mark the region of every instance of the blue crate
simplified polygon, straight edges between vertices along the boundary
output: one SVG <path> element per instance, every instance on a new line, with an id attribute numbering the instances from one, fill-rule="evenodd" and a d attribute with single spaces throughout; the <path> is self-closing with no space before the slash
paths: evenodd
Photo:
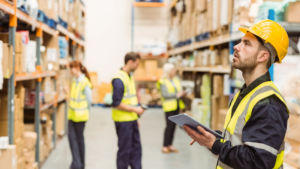
<path id="1" fill-rule="evenodd" d="M 195 36 L 195 41 L 198 42 L 209 39 L 210 37 L 210 33 L 208 32 L 204 33 L 203 33 L 199 35 Z"/>
<path id="2" fill-rule="evenodd" d="M 66 49 L 68 47 L 68 43 L 65 37 L 63 36 L 59 36 L 58 41 L 60 49 L 61 48 Z"/>
<path id="3" fill-rule="evenodd" d="M 59 24 L 65 28 L 66 29 L 68 29 L 68 23 L 64 21 L 59 17 L 59 21 L 58 24 Z"/>
<path id="4" fill-rule="evenodd" d="M 53 19 L 49 19 L 48 24 L 51 28 L 57 30 L 57 22 L 54 20 Z"/>
<path id="5" fill-rule="evenodd" d="M 67 57 L 67 53 L 66 49 L 59 48 L 61 49 L 59 49 L 60 53 L 60 58 L 62 58 L 62 59 Z"/>

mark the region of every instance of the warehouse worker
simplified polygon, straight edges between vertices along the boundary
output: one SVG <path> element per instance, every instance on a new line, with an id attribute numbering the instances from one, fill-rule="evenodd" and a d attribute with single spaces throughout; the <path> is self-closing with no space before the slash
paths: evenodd
<path id="1" fill-rule="evenodd" d="M 138 102 L 136 94 L 136 89 L 133 74 L 134 71 L 138 68 L 140 60 L 140 56 L 135 53 L 131 52 L 126 54 L 125 59 L 125 66 L 118 71 L 114 77 L 112 81 L 113 100 L 112 107 L 112 117 L 115 122 L 115 125 L 118 138 L 118 145 L 119 149 L 117 155 L 117 169 L 128 169 L 129 165 L 133 169 L 141 169 L 141 158 L 142 154 L 141 147 L 139 130 L 137 121 L 139 116 L 140 116 L 144 113 L 144 109 L 138 106 Z"/>
<path id="2" fill-rule="evenodd" d="M 177 70 L 173 64 L 171 63 L 166 63 L 163 67 L 163 75 L 161 79 L 157 82 L 157 87 L 160 92 L 162 97 L 161 97 L 163 109 L 165 113 L 166 123 L 166 128 L 164 134 L 164 139 L 162 151 L 163 153 L 178 152 L 178 150 L 173 147 L 172 144 L 175 130 L 176 124 L 172 122 L 168 119 L 168 117 L 173 116 L 179 114 L 180 109 L 184 109 L 186 107 L 185 106 L 182 100 L 180 99 L 185 93 L 182 89 L 180 80 L 176 75 Z"/>
<path id="3" fill-rule="evenodd" d="M 230 103 L 230 107 L 226 116 L 223 132 L 224 139 L 219 140 L 213 135 L 207 132 L 199 126 L 198 129 L 203 135 L 197 133 L 185 125 L 184 128 L 189 136 L 193 139 L 191 145 L 195 140 L 201 145 L 210 149 L 219 156 L 217 165 L 217 169 L 241 169 L 262 169 L 282 169 L 284 158 L 284 139 L 287 128 L 287 123 L 289 116 L 289 112 L 284 99 L 280 92 L 271 80 L 268 70 L 274 62 L 281 63 L 287 52 L 289 41 L 288 35 L 282 26 L 275 22 L 270 20 L 264 20 L 254 24 L 249 28 L 239 28 L 245 35 L 240 43 L 234 47 L 233 67 L 242 71 L 243 76 L 245 83 L 241 90 L 235 96 Z"/>
<path id="4" fill-rule="evenodd" d="M 68 117 L 69 121 L 68 126 L 68 137 L 71 151 L 72 155 L 72 163 L 70 169 L 85 169 L 85 149 L 84 138 L 83 131 L 84 133 L 85 124 L 89 117 L 90 108 L 92 100 L 92 85 L 90 82 L 90 78 L 87 69 L 82 65 L 80 61 L 74 61 L 70 63 L 70 67 L 71 73 L 74 77 L 71 88 Z"/>

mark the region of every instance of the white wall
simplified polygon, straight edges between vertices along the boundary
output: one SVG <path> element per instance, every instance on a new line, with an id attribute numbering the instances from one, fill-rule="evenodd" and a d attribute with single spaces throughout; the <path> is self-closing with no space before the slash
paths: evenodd
<path id="1" fill-rule="evenodd" d="M 104 1 L 92 0 L 86 0 L 86 46 L 85 63 L 89 71 L 94 71 L 98 73 L 99 82 L 110 82 L 115 72 L 122 67 L 125 54 L 131 51 L 131 28 L 132 6 L 132 0 L 108 0 Z M 159 40 L 166 41 L 169 27 L 169 7 L 165 7 L 163 8 L 135 8 L 134 44 L 136 44 L 151 40 Z M 164 0 L 169 4 L 169 0 Z"/>

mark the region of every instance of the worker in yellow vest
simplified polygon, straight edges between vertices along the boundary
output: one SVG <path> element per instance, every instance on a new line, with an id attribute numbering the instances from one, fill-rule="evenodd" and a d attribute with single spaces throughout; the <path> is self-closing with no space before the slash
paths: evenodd
<path id="1" fill-rule="evenodd" d="M 82 65 L 80 61 L 74 61 L 70 63 L 70 67 L 71 73 L 74 77 L 71 87 L 69 106 L 68 117 L 69 121 L 68 126 L 68 135 L 69 143 L 72 155 L 72 163 L 70 169 L 85 169 L 85 151 L 84 136 L 83 134 L 86 122 L 89 118 L 89 114 L 92 100 L 92 85 L 90 82 L 90 78 L 87 69 Z"/>
<path id="2" fill-rule="evenodd" d="M 243 77 L 245 81 L 244 85 L 231 101 L 229 109 L 226 118 L 222 134 L 224 138 L 220 140 L 199 126 L 198 129 L 203 135 L 199 134 L 185 125 L 184 128 L 188 135 L 193 139 L 191 145 L 195 140 L 201 145 L 206 147 L 219 156 L 217 165 L 217 169 L 255 169 L 283 169 L 284 151 L 285 144 L 284 140 L 287 128 L 287 123 L 289 116 L 289 112 L 285 100 L 278 89 L 271 80 L 268 70 L 274 62 L 281 63 L 286 55 L 289 44 L 289 38 L 284 28 L 276 22 L 269 20 L 263 20 L 253 25 L 249 28 L 240 28 L 239 30 L 245 34 L 241 42 L 234 47 L 233 67 L 242 71 Z"/>
<path id="3" fill-rule="evenodd" d="M 172 146 L 176 124 L 172 122 L 168 119 L 168 117 L 173 116 L 179 114 L 180 109 L 184 109 L 186 107 L 181 99 L 181 97 L 185 95 L 185 93 L 182 89 L 181 83 L 179 78 L 176 75 L 177 70 L 175 66 L 171 63 L 166 63 L 163 67 L 163 75 L 161 79 L 157 82 L 157 87 L 161 94 L 161 96 L 162 106 L 165 113 L 166 123 L 166 128 L 164 134 L 164 138 L 162 151 L 163 153 L 178 152 L 178 150 Z"/>
<path id="4" fill-rule="evenodd" d="M 117 169 L 128 169 L 129 165 L 133 169 L 142 169 L 141 162 L 142 152 L 141 147 L 139 129 L 137 119 L 144 113 L 144 109 L 138 106 L 138 100 L 136 94 L 136 90 L 133 72 L 138 68 L 140 60 L 140 56 L 135 53 L 131 52 L 126 54 L 125 59 L 125 66 L 118 71 L 113 78 L 112 83 L 113 100 L 112 107 L 112 117 L 115 123 L 116 130 L 118 138 L 118 145 L 119 149 L 117 155 Z"/>

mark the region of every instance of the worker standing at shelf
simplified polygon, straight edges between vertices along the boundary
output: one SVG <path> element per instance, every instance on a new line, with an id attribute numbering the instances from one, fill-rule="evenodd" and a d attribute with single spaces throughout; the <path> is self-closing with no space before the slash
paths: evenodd
<path id="1" fill-rule="evenodd" d="M 68 135 L 69 143 L 72 155 L 72 161 L 70 169 L 85 169 L 85 151 L 84 136 L 83 134 L 86 122 L 89 118 L 89 114 L 92 100 L 92 85 L 90 82 L 90 78 L 87 69 L 82 65 L 80 61 L 74 61 L 70 63 L 70 67 L 71 73 L 74 77 L 71 88 L 69 107 L 68 117 L 69 121 L 68 126 Z"/>
<path id="2" fill-rule="evenodd" d="M 178 150 L 173 147 L 172 144 L 173 141 L 176 124 L 172 122 L 168 119 L 168 117 L 173 116 L 179 114 L 180 109 L 184 109 L 185 107 L 184 103 L 183 102 L 180 98 L 185 95 L 185 93 L 182 89 L 180 80 L 176 75 L 177 70 L 175 66 L 171 63 L 166 63 L 163 67 L 163 75 L 161 79 L 157 82 L 157 87 L 161 94 L 162 106 L 165 113 L 166 121 L 166 128 L 164 134 L 164 139 L 162 151 L 163 153 L 178 152 Z"/>
<path id="3" fill-rule="evenodd" d="M 133 72 L 138 68 L 140 60 L 140 56 L 135 53 L 131 52 L 126 54 L 124 61 L 125 61 L 125 65 L 117 72 L 112 81 L 113 100 L 112 107 L 112 117 L 115 123 L 116 130 L 118 138 L 118 145 L 119 149 L 117 155 L 117 169 L 128 169 L 129 165 L 133 169 L 142 169 L 141 162 L 142 152 L 141 147 L 139 130 L 138 123 L 138 117 L 144 113 L 144 109 L 138 106 L 138 100 L 136 94 L 136 90 Z"/>
<path id="4" fill-rule="evenodd" d="M 284 99 L 280 92 L 271 80 L 268 70 L 274 62 L 281 63 L 286 55 L 289 44 L 289 39 L 287 34 L 283 27 L 274 21 L 268 20 L 264 20 L 255 24 L 249 28 L 239 28 L 245 35 L 240 43 L 234 47 L 233 67 L 242 71 L 245 83 L 241 90 L 234 97 L 231 102 L 226 118 L 222 135 L 224 139 L 219 140 L 214 136 L 200 127 L 197 129 L 203 134 L 199 134 L 185 125 L 184 128 L 188 135 L 193 139 L 191 145 L 196 141 L 201 145 L 206 147 L 219 156 L 217 165 L 217 169 L 230 169 L 235 168 L 254 169 L 268 169 L 275 168 L 273 169 L 283 168 L 284 154 L 284 139 L 287 128 L 287 123 L 289 116 L 289 112 Z"/>

